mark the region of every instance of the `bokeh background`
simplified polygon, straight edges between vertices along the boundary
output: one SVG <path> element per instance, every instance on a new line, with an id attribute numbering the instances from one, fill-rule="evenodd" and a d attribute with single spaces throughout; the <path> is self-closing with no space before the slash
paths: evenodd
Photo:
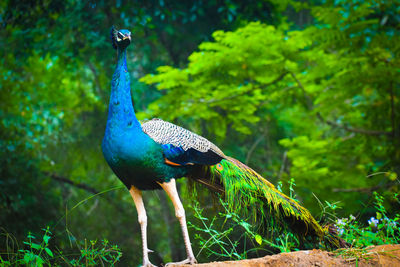
<path id="1" fill-rule="evenodd" d="M 399 191 L 400 153 L 400 9 L 398 1 L 353 0 L 295 1 L 288 0 L 242 1 L 231 0 L 189 1 L 6 1 L 0 2 L 0 101 L 1 105 L 0 142 L 0 206 L 1 252 L 7 251 L 6 236 L 12 235 L 16 243 L 22 242 L 29 232 L 39 235 L 48 225 L 53 233 L 51 246 L 64 251 L 75 251 L 83 240 L 101 240 L 105 238 L 122 249 L 121 266 L 141 264 L 141 241 L 136 212 L 131 197 L 104 161 L 100 146 L 106 122 L 111 80 L 116 61 L 116 53 L 109 40 L 111 24 L 132 31 L 132 43 L 128 50 L 128 66 L 132 81 L 132 95 L 135 109 L 141 119 L 160 117 L 195 131 L 217 144 L 227 154 L 249 165 L 287 193 L 294 180 L 297 199 L 319 219 L 324 220 L 326 204 L 335 205 L 338 216 L 355 215 L 363 221 L 375 214 L 372 208 L 373 191 L 389 196 Z M 163 192 L 146 192 L 144 196 L 149 218 L 149 247 L 155 251 L 151 256 L 153 263 L 184 259 L 185 253 L 179 227 L 171 205 Z M 206 190 L 198 187 L 197 196 L 208 217 L 219 213 Z M 190 208 L 194 196 L 186 191 L 186 180 L 178 182 L 189 221 L 197 223 Z M 386 198 L 385 205 L 390 214 L 400 208 L 391 198 Z M 200 245 L 193 240 L 195 255 Z M 201 253 L 199 261 L 211 260 Z M 196 229 L 189 228 L 193 237 Z"/>

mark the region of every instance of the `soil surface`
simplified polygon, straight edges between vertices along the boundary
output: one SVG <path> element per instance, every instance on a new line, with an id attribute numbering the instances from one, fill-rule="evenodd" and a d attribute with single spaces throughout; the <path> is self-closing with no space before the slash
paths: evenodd
<path id="1" fill-rule="evenodd" d="M 390 245 L 372 246 L 362 250 L 358 249 L 337 250 L 336 253 L 319 250 L 295 251 L 297 252 L 283 253 L 254 259 L 237 261 L 214 262 L 191 265 L 181 265 L 179 266 L 192 267 L 254 267 L 291 266 L 299 267 L 322 266 L 340 267 L 345 266 L 376 267 L 374 266 L 400 267 L 400 244 L 395 245 Z M 346 252 L 347 256 L 341 256 L 337 254 L 343 254 Z M 167 265 L 171 267 L 176 267 L 179 265 Z"/>

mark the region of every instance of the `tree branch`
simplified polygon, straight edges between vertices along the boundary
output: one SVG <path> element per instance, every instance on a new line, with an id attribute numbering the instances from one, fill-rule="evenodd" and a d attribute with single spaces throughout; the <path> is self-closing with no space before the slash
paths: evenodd
<path id="1" fill-rule="evenodd" d="M 290 73 L 288 71 L 284 71 L 286 72 L 281 73 L 281 75 L 277 77 L 277 78 L 270 82 L 265 84 L 264 86 L 269 86 L 276 83 L 280 81 L 288 74 Z"/>
<path id="2" fill-rule="evenodd" d="M 350 132 L 360 133 L 368 135 L 388 135 L 388 136 L 392 135 L 392 132 L 381 131 L 373 130 L 365 130 L 367 129 L 348 127 L 349 126 L 339 124 L 332 121 L 326 121 L 326 123 L 332 126 L 338 127 Z"/>
<path id="3" fill-rule="evenodd" d="M 249 163 L 250 158 L 252 154 L 257 147 L 260 142 L 265 138 L 266 133 L 265 132 L 260 135 L 252 145 L 248 151 L 247 154 L 245 162 L 246 165 L 250 164 Z"/>
<path id="4" fill-rule="evenodd" d="M 333 188 L 332 191 L 335 192 L 358 192 L 369 193 L 375 191 L 380 188 L 390 188 L 390 187 L 395 185 L 397 183 L 393 182 L 391 183 L 384 184 L 382 185 L 378 185 L 370 187 L 358 188 Z"/>
<path id="5" fill-rule="evenodd" d="M 236 98 L 247 94 L 252 91 L 250 90 L 245 90 L 247 91 L 243 91 L 235 95 L 234 95 L 220 99 L 212 99 L 208 101 L 201 101 L 209 104 L 217 102 L 220 102 L 233 99 L 234 98 Z M 265 84 L 261 84 L 261 86 L 266 87 L 267 87 L 276 83 L 282 80 L 289 72 L 282 72 L 277 78 L 270 82 Z"/>
<path id="6" fill-rule="evenodd" d="M 283 173 L 285 169 L 287 160 L 287 151 L 284 151 L 282 158 L 282 162 L 280 170 L 278 176 L 277 180 L 279 181 L 280 180 Z"/>
<path id="7" fill-rule="evenodd" d="M 300 89 L 302 90 L 303 94 L 304 97 L 306 101 L 306 105 L 309 110 L 311 110 L 315 107 L 313 107 L 313 102 L 309 95 L 307 93 L 304 87 L 293 72 L 288 72 L 293 78 L 297 84 Z"/>
<path id="8" fill-rule="evenodd" d="M 96 194 L 101 193 L 98 190 L 84 183 L 78 183 L 71 180 L 65 177 L 52 173 L 50 173 L 46 172 L 45 174 L 49 176 L 52 179 L 59 182 L 71 185 L 77 188 L 82 189 L 91 193 Z M 108 203 L 114 206 L 118 211 L 122 213 L 125 212 L 124 209 L 122 209 L 120 204 L 115 202 L 114 199 L 111 198 L 105 195 L 102 196 L 109 201 L 108 202 Z"/>
<path id="9" fill-rule="evenodd" d="M 99 192 L 94 188 L 86 184 L 82 183 L 78 183 L 71 180 L 65 177 L 60 176 L 56 174 L 46 173 L 48 176 L 54 180 L 68 184 L 69 184 L 75 187 L 85 190 L 94 194 L 98 194 Z"/>
<path id="10" fill-rule="evenodd" d="M 333 121 L 327 120 L 326 120 L 322 117 L 320 113 L 317 113 L 317 116 L 320 120 L 321 121 L 331 126 L 341 128 L 347 131 L 351 132 L 364 134 L 369 135 L 388 135 L 388 136 L 392 135 L 392 132 L 383 131 L 371 130 L 364 129 L 360 128 L 349 127 L 345 125 L 340 124 Z"/>

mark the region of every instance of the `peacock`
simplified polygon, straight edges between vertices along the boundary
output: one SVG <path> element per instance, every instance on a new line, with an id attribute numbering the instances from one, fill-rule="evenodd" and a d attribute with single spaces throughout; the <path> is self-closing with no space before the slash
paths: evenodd
<path id="1" fill-rule="evenodd" d="M 131 33 L 127 30 L 118 30 L 112 26 L 111 33 L 112 46 L 117 50 L 117 65 L 112 78 L 108 117 L 102 147 L 104 157 L 111 169 L 128 189 L 136 206 L 141 231 L 143 255 L 143 267 L 154 266 L 149 260 L 147 241 L 147 217 L 141 191 L 162 189 L 166 191 L 173 204 L 176 216 L 180 223 L 187 255 L 187 259 L 177 264 L 193 264 L 197 262 L 193 253 L 186 224 L 185 211 L 178 195 L 176 184 L 176 179 L 186 177 L 205 186 L 225 199 L 230 209 L 234 211 L 254 218 L 266 227 L 274 227 L 279 230 L 288 227 L 295 232 L 302 238 L 310 237 L 318 242 L 324 241 L 333 246 L 339 246 L 339 240 L 333 231 L 319 225 L 310 213 L 296 201 L 283 194 L 272 184 L 252 169 L 239 161 L 224 154 L 216 145 L 197 134 L 171 123 L 158 119 L 141 122 L 136 118 L 131 98 L 130 80 L 127 67 L 126 56 L 126 51 L 131 41 Z"/>

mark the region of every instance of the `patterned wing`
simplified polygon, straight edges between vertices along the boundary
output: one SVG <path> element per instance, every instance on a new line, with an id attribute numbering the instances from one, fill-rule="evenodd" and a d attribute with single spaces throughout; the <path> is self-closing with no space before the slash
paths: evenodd
<path id="1" fill-rule="evenodd" d="M 183 165 L 194 163 L 199 164 L 213 165 L 219 162 L 221 159 L 226 157 L 222 151 L 215 145 L 206 139 L 190 131 L 178 126 L 160 119 L 153 119 L 142 124 L 142 128 L 143 132 L 150 136 L 155 142 L 162 145 L 166 158 L 174 163 L 177 163 Z"/>

